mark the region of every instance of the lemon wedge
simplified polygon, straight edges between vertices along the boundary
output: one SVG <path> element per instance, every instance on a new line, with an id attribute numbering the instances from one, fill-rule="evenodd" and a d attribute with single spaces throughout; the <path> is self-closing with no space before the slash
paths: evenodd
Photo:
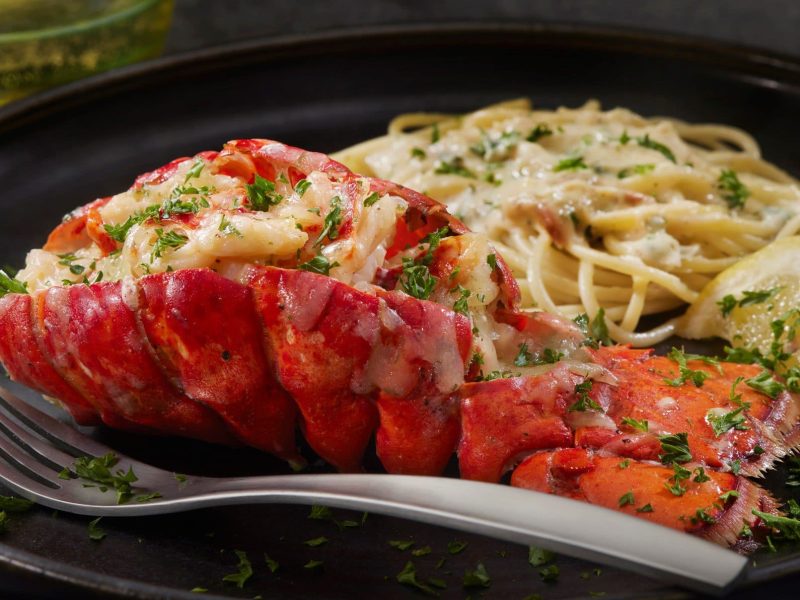
<path id="1" fill-rule="evenodd" d="M 677 334 L 690 339 L 708 338 L 716 336 L 728 340 L 732 345 L 758 349 L 765 353 L 769 350 L 773 337 L 771 323 L 794 308 L 800 308 L 800 236 L 792 236 L 777 240 L 731 266 L 720 273 L 704 287 L 700 295 L 677 324 Z"/>

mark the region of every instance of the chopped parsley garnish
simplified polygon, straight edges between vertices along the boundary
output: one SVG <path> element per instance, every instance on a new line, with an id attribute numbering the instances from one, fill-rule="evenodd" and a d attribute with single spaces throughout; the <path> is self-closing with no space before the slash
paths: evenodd
<path id="1" fill-rule="evenodd" d="M 705 473 L 704 467 L 697 467 L 693 472 L 694 476 L 693 481 L 697 483 L 701 483 L 709 481 L 710 477 Z"/>
<path id="2" fill-rule="evenodd" d="M 644 432 L 648 432 L 649 428 L 648 420 L 637 420 L 630 417 L 622 417 L 622 423 L 634 429 Z"/>
<path id="3" fill-rule="evenodd" d="M 337 520 L 334 515 L 332 510 L 328 507 L 319 505 L 313 505 L 307 518 L 313 520 L 331 521 L 341 532 L 348 528 L 357 527 L 366 521 L 367 513 L 363 514 L 360 524 L 358 522 L 350 520 Z"/>
<path id="4" fill-rule="evenodd" d="M 323 535 L 319 537 L 303 541 L 303 544 L 310 547 L 317 547 L 328 543 L 329 539 Z"/>
<path id="5" fill-rule="evenodd" d="M 677 496 L 681 496 L 686 492 L 686 488 L 680 482 L 690 479 L 692 473 L 691 471 L 682 467 L 676 463 L 672 463 L 673 470 L 673 474 L 665 483 L 665 488 L 673 494 Z"/>
<path id="6" fill-rule="evenodd" d="M 577 396 L 577 400 L 568 408 L 568 412 L 583 412 L 587 410 L 592 410 L 603 411 L 602 406 L 593 400 L 589 395 L 593 385 L 592 380 L 588 379 L 580 383 L 576 384 L 574 392 Z"/>
<path id="7" fill-rule="evenodd" d="M 0 496 L 0 510 L 15 513 L 24 512 L 30 509 L 35 504 L 30 500 L 13 496 Z"/>
<path id="8" fill-rule="evenodd" d="M 793 456 L 786 459 L 787 467 L 787 477 L 785 483 L 787 487 L 796 487 L 800 486 L 800 456 Z"/>
<path id="9" fill-rule="evenodd" d="M 157 237 L 151 256 L 151 264 L 154 259 L 162 256 L 164 252 L 168 249 L 176 250 L 180 248 L 188 242 L 189 238 L 185 235 L 172 230 L 165 232 L 160 227 L 155 230 Z"/>
<path id="10" fill-rule="evenodd" d="M 555 582 L 558 578 L 560 574 L 560 571 L 557 565 L 552 564 L 547 566 L 543 567 L 539 570 L 539 574 L 543 582 Z"/>
<path id="11" fill-rule="evenodd" d="M 74 264 L 74 261 L 79 259 L 74 254 L 68 253 L 66 254 L 58 255 L 60 260 L 57 263 L 61 265 L 68 266 L 70 272 L 77 275 L 81 274 L 85 271 L 85 267 L 78 264 Z"/>
<path id="12" fill-rule="evenodd" d="M 247 198 L 254 210 L 264 211 L 268 211 L 271 206 L 277 206 L 283 200 L 283 196 L 275 192 L 275 184 L 268 179 L 264 179 L 261 175 L 256 174 L 253 183 L 249 183 L 245 185 L 247 192 Z"/>
<path id="13" fill-rule="evenodd" d="M 410 540 L 388 540 L 388 545 L 396 549 L 403 551 L 407 550 L 413 546 L 414 542 Z"/>
<path id="14" fill-rule="evenodd" d="M 741 460 L 737 459 L 730 462 L 729 465 L 732 474 L 737 475 L 739 475 L 741 467 Z"/>
<path id="15" fill-rule="evenodd" d="M 106 537 L 107 533 L 101 528 L 100 528 L 98 524 L 102 517 L 98 517 L 88 523 L 88 535 L 89 539 L 95 541 L 99 541 Z"/>
<path id="16" fill-rule="evenodd" d="M 590 322 L 588 315 L 583 313 L 574 318 L 573 321 L 587 338 L 582 345 L 587 346 L 597 349 L 600 344 L 607 345 L 611 345 L 612 341 L 609 336 L 608 328 L 605 318 L 605 311 L 601 306 L 595 316 Z"/>
<path id="17" fill-rule="evenodd" d="M 314 570 L 321 569 L 324 565 L 324 561 L 316 560 L 311 559 L 307 563 L 303 565 L 303 568 L 309 570 Z"/>
<path id="18" fill-rule="evenodd" d="M 417 577 L 416 569 L 412 561 L 408 561 L 401 572 L 396 575 L 396 579 L 398 583 L 415 588 L 424 593 L 433 596 L 438 597 L 439 593 L 434 590 L 429 584 L 421 582 Z"/>
<path id="19" fill-rule="evenodd" d="M 772 374 L 768 371 L 764 370 L 756 376 L 745 380 L 745 385 L 774 399 L 787 388 L 784 385 L 773 378 Z"/>
<path id="20" fill-rule="evenodd" d="M 433 144 L 437 143 L 440 139 L 440 133 L 438 125 L 438 123 L 436 123 L 432 126 L 431 135 L 431 143 Z"/>
<path id="21" fill-rule="evenodd" d="M 759 349 L 755 348 L 751 349 L 740 347 L 733 348 L 726 346 L 723 348 L 726 355 L 724 361 L 741 364 L 758 364 L 771 369 L 775 364 L 767 358 L 763 356 Z"/>
<path id="22" fill-rule="evenodd" d="M 329 275 L 331 269 L 339 265 L 338 262 L 331 263 L 326 257 L 320 254 L 308 261 L 299 265 L 297 269 L 324 275 Z"/>
<path id="23" fill-rule="evenodd" d="M 458 313 L 468 316 L 469 314 L 468 299 L 471 294 L 470 290 L 459 285 L 454 289 L 450 291 L 455 292 L 459 292 L 460 296 L 453 304 L 453 310 Z"/>
<path id="24" fill-rule="evenodd" d="M 9 521 L 7 513 L 17 513 L 24 512 L 30 509 L 34 503 L 29 500 L 12 496 L 0 496 L 0 532 L 6 531 Z"/>
<path id="25" fill-rule="evenodd" d="M 735 171 L 731 169 L 723 169 L 720 174 L 717 184 L 719 189 L 723 192 L 722 197 L 728 205 L 729 209 L 742 208 L 745 204 L 746 199 L 750 196 L 751 192 L 739 179 Z"/>
<path id="26" fill-rule="evenodd" d="M 339 234 L 339 228 L 342 222 L 343 218 L 341 203 L 341 197 L 335 196 L 330 203 L 330 210 L 324 220 L 324 226 L 314 246 L 318 246 L 322 244 L 323 239 L 327 236 L 330 241 L 337 239 Z"/>
<path id="27" fill-rule="evenodd" d="M 705 381 L 710 375 L 704 371 L 694 370 L 687 368 L 687 362 L 691 360 L 698 360 L 715 367 L 720 371 L 719 361 L 712 358 L 694 354 L 685 354 L 683 351 L 673 347 L 667 357 L 678 364 L 679 368 L 679 377 L 672 379 L 665 378 L 663 382 L 673 387 L 678 387 L 683 385 L 688 381 L 692 383 L 697 387 L 701 387 Z"/>
<path id="28" fill-rule="evenodd" d="M 493 138 L 488 134 L 483 132 L 480 142 L 470 148 L 471 152 L 476 155 L 487 161 L 500 161 L 505 160 L 514 149 L 519 141 L 519 134 L 514 131 L 509 132 L 503 132 L 499 137 Z"/>
<path id="29" fill-rule="evenodd" d="M 732 498 L 739 498 L 739 493 L 735 490 L 730 490 L 720 494 L 719 499 L 724 505 L 727 501 Z"/>
<path id="30" fill-rule="evenodd" d="M 635 500 L 634 495 L 632 491 L 628 491 L 619 498 L 618 503 L 618 507 L 623 507 L 627 505 L 635 505 Z"/>
<path id="31" fill-rule="evenodd" d="M 449 554 L 453 555 L 458 554 L 464 550 L 468 546 L 468 542 L 464 541 L 456 540 L 448 542 L 447 547 Z"/>
<path id="32" fill-rule="evenodd" d="M 118 242 L 124 242 L 130 229 L 141 222 L 139 215 L 135 215 L 128 217 L 126 221 L 117 225 L 104 224 L 104 228 L 111 238 Z"/>
<path id="33" fill-rule="evenodd" d="M 646 174 L 651 172 L 655 169 L 655 165 L 651 163 L 644 164 L 639 164 L 620 170 L 617 174 L 618 179 L 623 179 L 631 176 L 632 175 L 641 175 Z"/>
<path id="34" fill-rule="evenodd" d="M 229 582 L 234 584 L 239 588 L 243 588 L 245 584 L 253 574 L 252 564 L 248 558 L 246 552 L 239 550 L 233 550 L 239 560 L 237 567 L 239 572 L 226 575 L 221 579 L 225 582 Z"/>
<path id="35" fill-rule="evenodd" d="M 112 451 L 102 456 L 95 458 L 86 456 L 77 458 L 73 465 L 74 475 L 98 485 L 86 487 L 97 487 L 102 492 L 112 489 L 116 491 L 118 505 L 127 502 L 133 495 L 133 489 L 132 484 L 139 480 L 130 466 L 127 472 L 121 469 L 115 471 L 111 470 L 118 462 L 118 458 Z M 64 469 L 58 476 L 63 479 L 71 478 L 73 474 L 69 469 Z"/>
<path id="36" fill-rule="evenodd" d="M 534 546 L 529 546 L 528 559 L 529 564 L 534 567 L 538 567 L 546 564 L 552 561 L 555 555 L 550 551 Z"/>
<path id="37" fill-rule="evenodd" d="M 650 138 L 648 133 L 645 136 L 636 138 L 638 145 L 642 147 L 654 150 L 659 152 L 673 163 L 676 163 L 676 159 L 672 151 L 665 145 Z"/>
<path id="38" fill-rule="evenodd" d="M 333 515 L 332 511 L 329 507 L 320 505 L 312 505 L 311 510 L 307 518 L 311 520 L 329 520 L 333 519 Z"/>
<path id="39" fill-rule="evenodd" d="M 625 129 L 619 139 L 619 141 L 621 145 L 627 145 L 631 138 L 630 137 L 626 130 Z"/>
<path id="40" fill-rule="evenodd" d="M 764 525 L 778 531 L 782 537 L 788 540 L 800 540 L 800 520 L 793 518 L 774 515 L 753 509 L 752 513 L 764 522 Z"/>
<path id="41" fill-rule="evenodd" d="M 522 342 L 519 347 L 519 351 L 514 361 L 515 366 L 521 367 L 525 367 L 534 364 L 534 360 L 533 357 L 529 351 L 527 343 Z"/>
<path id="42" fill-rule="evenodd" d="M 197 159 L 192 165 L 189 170 L 188 170 L 184 180 L 184 184 L 188 182 L 191 178 L 198 178 L 205 166 L 205 162 L 201 159 Z"/>
<path id="43" fill-rule="evenodd" d="M 416 557 L 426 556 L 427 555 L 432 553 L 432 549 L 431 546 L 425 546 L 414 550 L 412 550 L 411 554 Z"/>
<path id="44" fill-rule="evenodd" d="M 306 179 L 302 179 L 296 183 L 294 189 L 298 196 L 301 198 L 312 184 L 312 182 Z"/>
<path id="45" fill-rule="evenodd" d="M 403 258 L 403 262 L 402 275 L 400 281 L 401 288 L 407 294 L 416 298 L 425 300 L 429 298 L 433 291 L 436 285 L 436 278 L 430 272 L 427 266 L 423 264 L 419 264 L 410 258 Z"/>
<path id="46" fill-rule="evenodd" d="M 618 467 L 621 469 L 627 469 L 630 465 L 630 459 L 625 458 L 627 459 L 624 459 L 618 463 Z"/>
<path id="47" fill-rule="evenodd" d="M 440 161 L 434 171 L 437 174 L 450 174 L 468 178 L 476 178 L 475 173 L 466 167 L 465 168 L 463 158 L 459 157 L 455 157 L 449 161 Z"/>
<path id="48" fill-rule="evenodd" d="M 411 153 L 410 153 L 412 158 L 424 159 L 426 158 L 426 154 L 424 150 L 418 147 L 415 147 L 411 149 Z"/>
<path id="49" fill-rule="evenodd" d="M 553 364 L 561 360 L 564 356 L 563 352 L 556 351 L 546 347 L 543 351 L 541 357 L 537 360 L 538 364 Z"/>
<path id="50" fill-rule="evenodd" d="M 717 414 L 711 410 L 706 414 L 706 419 L 714 432 L 715 436 L 719 437 L 731 429 L 740 430 L 749 430 L 746 424 L 746 417 L 742 414 L 746 407 L 742 406 L 730 412 L 721 415 Z"/>
<path id="51" fill-rule="evenodd" d="M 177 187 L 169 198 L 161 205 L 152 205 L 148 207 L 141 213 L 142 221 L 152 218 L 158 220 L 171 218 L 173 215 L 186 214 L 195 214 L 199 212 L 201 208 L 208 208 L 210 205 L 208 201 L 207 196 L 209 189 L 205 187 L 199 189 L 192 187 Z M 185 200 L 181 199 L 181 195 L 199 195 L 199 199 L 195 199 Z"/>
<path id="52" fill-rule="evenodd" d="M 716 522 L 716 520 L 713 516 L 709 515 L 706 509 L 696 509 L 695 516 L 691 517 L 691 522 L 694 523 L 702 522 L 712 524 Z"/>
<path id="53" fill-rule="evenodd" d="M 558 162 L 553 168 L 553 172 L 558 172 L 572 170 L 588 169 L 588 166 L 584 162 L 582 156 L 577 156 L 575 157 L 565 158 Z"/>
<path id="54" fill-rule="evenodd" d="M 643 507 L 636 508 L 636 512 L 639 513 L 650 513 L 654 512 L 654 509 L 650 503 L 648 503 L 642 506 Z"/>
<path id="55" fill-rule="evenodd" d="M 441 589 L 447 589 L 447 582 L 442 579 L 433 577 L 427 578 L 427 583 L 434 587 Z"/>
<path id="56" fill-rule="evenodd" d="M 730 313 L 738 304 L 738 303 L 734 296 L 730 294 L 727 294 L 720 300 L 716 302 L 719 307 L 723 316 L 723 317 L 727 317 Z"/>
<path id="57" fill-rule="evenodd" d="M 442 239 L 448 235 L 450 231 L 449 226 L 445 226 L 436 230 L 435 230 L 425 236 L 420 242 L 421 244 L 428 243 L 428 248 L 424 255 L 419 261 L 424 265 L 429 266 L 433 260 L 433 254 L 440 244 Z"/>
<path id="58" fill-rule="evenodd" d="M 277 561 L 273 560 L 267 553 L 264 553 L 264 559 L 267 566 L 271 573 L 275 573 L 279 569 L 280 565 Z"/>
<path id="59" fill-rule="evenodd" d="M 521 367 L 536 366 L 546 364 L 552 364 L 557 362 L 563 358 L 563 353 L 547 348 L 544 349 L 541 356 L 535 357 L 529 352 L 527 343 L 522 342 L 519 347 L 519 351 L 514 361 L 515 366 Z"/>
<path id="60" fill-rule="evenodd" d="M 534 143 L 545 137 L 553 135 L 553 131 L 545 124 L 541 123 L 542 124 L 537 124 L 535 128 L 531 130 L 530 134 L 526 137 L 526 141 Z"/>
<path id="61" fill-rule="evenodd" d="M 376 203 L 380 199 L 380 195 L 376 192 L 373 192 L 365 198 L 363 202 L 364 207 L 370 207 Z"/>
<path id="62" fill-rule="evenodd" d="M 493 270 L 497 269 L 497 258 L 496 254 L 492 253 L 493 254 L 488 254 L 486 257 L 486 261 L 489 266 Z"/>
<path id="63" fill-rule="evenodd" d="M 243 237 L 242 233 L 228 220 L 227 216 L 223 214 L 218 229 L 220 232 L 227 236 L 233 235 L 240 238 Z"/>
<path id="64" fill-rule="evenodd" d="M 258 211 L 268 211 L 270 207 L 278 205 L 283 199 L 282 195 L 276 193 L 275 184 L 271 181 L 264 178 L 256 173 L 253 184 L 246 184 L 246 190 L 248 199 L 252 208 Z"/>
<path id="65" fill-rule="evenodd" d="M 679 463 L 685 463 L 692 460 L 692 456 L 689 450 L 688 441 L 688 435 L 685 431 L 680 433 L 662 435 L 658 436 L 662 447 L 662 452 L 659 456 L 659 460 L 664 464 Z"/>
<path id="66" fill-rule="evenodd" d="M 610 337 L 605 317 L 605 310 L 601 307 L 592 321 L 590 325 L 590 331 L 591 335 L 599 344 L 609 346 L 613 343 Z"/>
<path id="67" fill-rule="evenodd" d="M 717 304 L 720 308 L 721 312 L 724 317 L 728 316 L 732 310 L 738 306 L 741 307 L 762 303 L 770 299 L 782 288 L 779 286 L 765 290 L 751 291 L 743 291 L 742 298 L 737 300 L 734 296 L 729 294 L 723 297 Z"/>
<path id="68" fill-rule="evenodd" d="M 481 382 L 479 381 L 487 382 L 499 379 L 511 378 L 520 375 L 519 373 L 515 374 L 508 370 L 494 370 L 485 375 L 481 371 L 481 374 L 475 380 Z"/>
<path id="69" fill-rule="evenodd" d="M 487 571 L 483 563 L 478 563 L 475 569 L 471 571 L 469 570 L 465 571 L 463 582 L 463 587 L 468 588 L 488 588 L 491 584 L 491 580 Z"/>
<path id="70" fill-rule="evenodd" d="M 27 294 L 27 284 L 20 281 L 7 274 L 4 270 L 0 269 L 0 298 L 9 293 Z"/>

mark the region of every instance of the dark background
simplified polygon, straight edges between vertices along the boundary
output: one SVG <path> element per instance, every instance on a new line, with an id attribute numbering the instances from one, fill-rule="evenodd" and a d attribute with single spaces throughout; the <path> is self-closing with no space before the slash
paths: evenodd
<path id="1" fill-rule="evenodd" d="M 738 44 L 756 46 L 800 56 L 800 0 L 453 0 L 176 0 L 174 24 L 167 43 L 167 54 L 256 37 L 305 33 L 365 25 L 462 21 L 557 22 L 625 27 L 688 35 Z"/>

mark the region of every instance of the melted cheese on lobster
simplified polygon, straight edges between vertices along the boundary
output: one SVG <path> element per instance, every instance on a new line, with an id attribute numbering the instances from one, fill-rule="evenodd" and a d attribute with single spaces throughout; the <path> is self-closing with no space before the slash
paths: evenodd
<path id="1" fill-rule="evenodd" d="M 383 195 L 367 206 L 364 202 L 370 193 L 368 182 L 362 178 L 349 187 L 352 235 L 339 235 L 345 209 L 336 183 L 322 172 L 312 172 L 293 186 L 284 175 L 273 182 L 260 177 L 251 184 L 241 178 L 221 173 L 214 162 L 200 157 L 181 162 L 170 176 L 152 183 L 144 183 L 110 198 L 88 218 L 99 218 L 102 228 L 94 234 L 101 239 L 70 252 L 32 250 L 19 277 L 33 291 L 53 286 L 118 279 L 181 269 L 207 267 L 223 272 L 238 263 L 283 264 L 295 261 L 302 254 L 319 248 L 319 255 L 330 265 L 330 275 L 350 285 L 370 281 L 385 257 L 387 240 L 392 240 L 396 219 L 405 211 L 406 203 L 396 196 Z M 119 244 L 111 252 L 104 252 L 102 240 L 107 236 Z"/>

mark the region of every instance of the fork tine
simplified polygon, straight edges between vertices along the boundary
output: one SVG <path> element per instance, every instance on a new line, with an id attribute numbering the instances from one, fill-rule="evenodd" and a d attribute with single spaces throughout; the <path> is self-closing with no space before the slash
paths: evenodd
<path id="1" fill-rule="evenodd" d="M 93 440 L 69 426 L 35 408 L 18 398 L 6 389 L 0 386 L 0 406 L 6 410 L 20 422 L 64 452 L 74 457 L 87 456 L 97 457 L 110 452 L 109 448 Z"/>
<path id="2" fill-rule="evenodd" d="M 5 435 L 0 434 L 0 456 L 8 466 L 15 468 L 18 472 L 23 474 L 28 478 L 52 489 L 56 489 L 61 486 L 53 480 L 57 479 L 55 472 L 49 467 L 45 466 L 29 454 L 25 452 L 8 437 Z"/>
<path id="3" fill-rule="evenodd" d="M 22 472 L 14 466 L 10 465 L 5 457 L 0 456 L 0 477 L 4 486 L 9 488 L 12 492 L 26 498 L 34 501 L 38 504 L 42 503 L 40 498 L 53 498 L 59 493 L 59 488 L 46 485 Z"/>
<path id="4" fill-rule="evenodd" d="M 0 431 L 8 437 L 34 458 L 44 465 L 55 471 L 59 471 L 66 465 L 71 465 L 74 461 L 74 457 L 55 447 L 48 441 L 36 435 L 13 419 L 8 417 L 2 410 L 5 406 L 0 401 Z"/>

